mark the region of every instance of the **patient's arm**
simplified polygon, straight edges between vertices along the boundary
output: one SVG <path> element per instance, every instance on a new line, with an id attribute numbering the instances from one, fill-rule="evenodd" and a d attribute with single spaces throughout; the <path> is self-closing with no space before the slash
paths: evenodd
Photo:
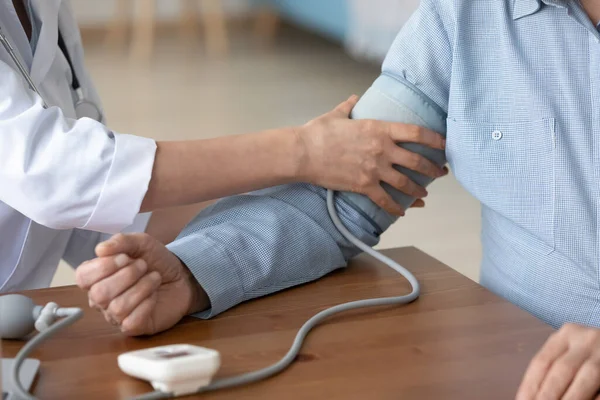
<path id="1" fill-rule="evenodd" d="M 244 301 L 316 279 L 337 268 L 343 267 L 359 251 L 341 236 L 329 218 L 326 203 L 326 190 L 315 186 L 298 184 L 278 187 L 247 195 L 227 198 L 202 211 L 167 249 L 149 236 L 116 238 L 97 249 L 99 258 L 78 268 L 78 284 L 89 292 L 90 303 L 99 307 L 108 319 L 120 324 L 124 330 L 132 334 L 152 333 L 169 328 L 184 315 L 202 310 L 197 316 L 207 318 L 218 314 Z M 422 0 L 419 10 L 399 35 L 383 66 L 383 74 L 362 98 L 353 113 L 353 117 L 396 121 L 426 127 L 445 134 L 445 117 L 451 66 L 450 46 L 440 17 L 436 10 L 438 3 L 448 5 L 440 0 Z M 396 220 L 362 196 L 343 192 L 335 198 L 340 219 L 353 235 L 370 245 L 376 244 L 380 235 Z M 443 152 L 413 146 L 414 151 L 424 154 L 439 165 L 446 163 Z M 386 187 L 399 202 L 407 206 L 414 200 Z M 426 185 L 430 180 L 405 170 L 416 182 Z M 126 253 L 130 258 L 114 257 L 117 253 Z"/>
<path id="2" fill-rule="evenodd" d="M 198 316 L 204 317 L 214 316 L 244 301 L 316 279 L 346 264 L 348 260 L 357 254 L 357 250 L 339 234 L 329 218 L 326 207 L 326 190 L 306 184 L 296 184 L 269 189 L 248 195 L 227 198 L 206 209 L 184 230 L 176 241 L 167 246 L 188 268 L 205 291 L 210 299 L 211 308 Z M 339 198 L 337 204 L 340 217 L 353 234 L 370 245 L 376 244 L 379 227 L 374 226 L 356 210 Z"/>
<path id="3" fill-rule="evenodd" d="M 317 279 L 337 268 L 345 266 L 348 260 L 358 254 L 358 250 L 339 233 L 331 221 L 326 208 L 326 190 L 315 186 L 298 184 L 274 188 L 244 196 L 227 198 L 210 207 L 199 215 L 168 248 L 182 260 L 206 292 L 212 307 L 198 316 L 211 317 L 244 301 Z M 443 133 L 445 123 L 444 116 L 433 107 L 417 92 L 396 78 L 381 77 L 365 95 L 356 109 L 356 117 L 386 119 L 429 127 Z M 336 204 L 341 220 L 354 235 L 371 246 L 377 243 L 379 235 L 393 223 L 395 218 L 379 208 L 366 197 L 352 193 L 343 193 L 336 197 Z M 443 152 L 430 149 L 413 148 L 439 164 L 446 163 Z M 405 207 L 415 200 L 399 192 L 385 187 Z M 404 170 L 419 184 L 426 185 L 431 179 Z"/>
<path id="4" fill-rule="evenodd" d="M 211 317 L 241 302 L 315 279 L 345 265 L 359 251 L 340 235 L 330 220 L 326 206 L 326 191 L 318 187 L 299 184 L 270 189 L 244 196 L 232 197 L 221 201 L 201 213 L 168 248 L 183 261 L 208 295 L 212 306 L 199 317 Z M 436 9 L 438 0 L 423 0 L 419 9 L 398 36 L 383 66 L 383 74 L 360 100 L 353 113 L 354 118 L 380 119 L 419 125 L 444 134 L 451 65 L 450 45 L 442 21 Z M 336 197 L 337 208 L 342 221 L 355 236 L 370 245 L 376 245 L 379 237 L 396 219 L 376 206 L 366 197 L 350 193 L 343 193 Z M 444 152 L 416 146 L 403 145 L 423 154 L 440 165 L 445 163 Z M 386 187 L 405 207 L 415 200 Z M 429 183 L 429 179 L 408 171 L 403 171 L 424 186 Z"/>

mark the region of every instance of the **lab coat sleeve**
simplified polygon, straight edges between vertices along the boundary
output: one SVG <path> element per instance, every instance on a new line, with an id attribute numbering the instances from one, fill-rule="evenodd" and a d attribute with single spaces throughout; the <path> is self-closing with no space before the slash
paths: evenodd
<path id="1" fill-rule="evenodd" d="M 305 184 L 296 184 L 271 189 L 247 195 L 227 198 L 204 210 L 168 247 L 187 267 L 210 298 L 210 309 L 195 315 L 200 318 L 210 318 L 242 302 L 317 279 L 334 270 L 343 266 L 360 251 L 340 234 L 328 214 L 325 189 Z M 438 4 L 452 3 L 433 0 L 423 0 L 420 7 L 398 36 L 384 63 L 382 75 L 356 105 L 362 117 L 409 123 L 421 123 L 445 131 L 445 126 L 452 57 L 445 28 L 437 11 Z M 348 193 L 340 193 L 334 198 L 340 219 L 352 234 L 372 247 L 396 219 L 370 201 L 367 197 Z M 443 151 L 436 151 L 435 158 L 441 162 L 445 161 Z M 414 151 L 424 154 L 432 150 L 415 147 Z M 398 193 L 390 192 L 396 200 Z"/>
<path id="2" fill-rule="evenodd" d="M 133 223 L 147 190 L 151 176 L 157 144 L 153 140 L 114 132 L 98 122 L 87 118 L 77 120 L 66 117 L 58 107 L 43 108 L 40 97 L 25 86 L 19 74 L 5 63 L 0 62 L 0 200 L 41 225 L 56 229 L 66 229 L 77 228 L 109 233 L 117 233 Z"/>
<path id="3" fill-rule="evenodd" d="M 66 262 L 74 269 L 84 262 L 95 258 L 95 247 L 100 243 L 109 239 L 113 235 L 104 233 L 97 232 L 78 229 L 73 229 L 72 233 L 62 258 Z M 145 213 L 137 215 L 132 225 L 123 230 L 123 233 L 132 233 L 145 232 L 152 213 Z"/>

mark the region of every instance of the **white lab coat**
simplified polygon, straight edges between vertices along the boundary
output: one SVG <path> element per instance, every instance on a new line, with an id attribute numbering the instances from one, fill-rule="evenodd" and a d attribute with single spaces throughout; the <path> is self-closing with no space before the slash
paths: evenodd
<path id="1" fill-rule="evenodd" d="M 30 90 L 7 52 L 0 45 L 0 292 L 47 287 L 51 281 L 61 257 L 74 266 L 93 257 L 93 248 L 105 235 L 123 231 L 144 231 L 149 215 L 137 215 L 149 183 L 156 149 L 156 143 L 149 139 L 115 133 L 99 122 L 84 118 L 76 120 L 71 85 L 71 71 L 57 44 L 59 27 L 63 36 L 86 99 L 100 105 L 98 96 L 85 69 L 80 34 L 68 0 L 32 0 L 32 8 L 42 24 L 39 40 L 34 54 L 10 0 L 0 0 L 0 26 L 26 67 L 49 107 L 44 110 L 41 100 Z"/>

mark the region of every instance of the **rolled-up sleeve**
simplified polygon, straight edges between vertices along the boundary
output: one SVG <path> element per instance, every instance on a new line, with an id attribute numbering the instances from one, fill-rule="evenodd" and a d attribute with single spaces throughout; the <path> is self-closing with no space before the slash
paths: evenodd
<path id="1" fill-rule="evenodd" d="M 345 266 L 348 260 L 357 254 L 358 250 L 341 236 L 333 224 L 327 212 L 325 190 L 311 185 L 295 184 L 271 189 L 242 196 L 227 198 L 204 210 L 180 235 L 168 248 L 183 261 L 210 297 L 211 309 L 197 315 L 203 318 L 212 317 L 244 301 L 317 279 L 334 270 Z M 345 203 L 340 197 L 336 201 L 340 218 L 353 234 L 371 245 L 378 243 L 375 228 L 355 210 Z"/>
<path id="2" fill-rule="evenodd" d="M 17 73 L 5 63 L 0 62 L 1 89 L 0 100 L 0 200 L 41 225 L 56 229 L 78 228 L 109 233 L 119 232 L 134 222 L 150 182 L 156 149 L 156 143 L 150 139 L 116 133 L 97 121 L 87 118 L 77 120 L 66 117 L 58 107 L 44 108 L 40 99 L 25 87 Z"/>
<path id="3" fill-rule="evenodd" d="M 152 140 L 136 136 L 123 134 L 114 134 L 114 149 L 112 159 L 109 166 L 106 179 L 100 191 L 97 201 L 90 218 L 82 228 L 115 233 L 136 224 L 136 219 L 149 186 L 154 163 L 154 158 L 157 144 Z"/>

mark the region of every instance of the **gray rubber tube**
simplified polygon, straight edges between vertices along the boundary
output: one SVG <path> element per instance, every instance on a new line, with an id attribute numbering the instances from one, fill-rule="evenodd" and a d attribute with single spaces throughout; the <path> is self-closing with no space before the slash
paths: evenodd
<path id="1" fill-rule="evenodd" d="M 196 394 L 251 384 L 271 377 L 281 372 L 291 365 L 299 353 L 306 337 L 314 327 L 333 315 L 356 309 L 370 307 L 406 304 L 416 300 L 420 293 L 420 286 L 417 280 L 409 271 L 393 260 L 378 252 L 362 242 L 348 231 L 339 218 L 335 208 L 334 193 L 330 190 L 327 195 L 327 202 L 328 210 L 333 222 L 342 235 L 360 249 L 394 269 L 407 279 L 411 285 L 412 289 L 410 293 L 402 296 L 362 300 L 341 304 L 322 311 L 311 318 L 300 328 L 287 354 L 277 362 L 263 369 L 227 378 L 220 379 L 200 389 Z M 166 399 L 174 396 L 169 393 L 156 391 L 131 399 L 138 400 Z"/>
<path id="2" fill-rule="evenodd" d="M 15 358 L 12 368 L 10 377 L 12 386 L 20 400 L 38 400 L 33 396 L 31 395 L 23 388 L 19 379 L 20 368 L 25 360 L 32 351 L 43 342 L 62 329 L 73 324 L 82 317 L 83 313 L 81 309 L 73 309 L 70 315 L 54 324 L 46 330 L 38 334 L 33 338 L 20 350 Z"/>
<path id="3" fill-rule="evenodd" d="M 351 234 L 338 217 L 334 199 L 335 192 L 327 191 L 327 206 L 330 217 L 338 230 L 344 237 L 358 248 L 394 269 L 406 278 L 412 286 L 411 293 L 402 296 L 355 301 L 335 306 L 316 314 L 301 327 L 286 355 L 274 364 L 262 369 L 232 377 L 217 380 L 193 394 L 202 393 L 254 383 L 271 377 L 281 372 L 291 365 L 299 353 L 306 337 L 314 327 L 332 315 L 355 309 L 369 307 L 406 304 L 416 300 L 420 293 L 419 283 L 411 273 L 399 264 L 368 246 Z M 436 106 L 408 83 L 387 75 L 381 75 L 365 94 L 352 112 L 352 119 L 375 119 L 424 126 L 445 135 L 445 116 L 443 111 Z M 370 218 L 374 224 L 382 230 L 393 222 L 394 218 L 380 209 L 366 197 L 355 193 L 342 193 L 343 198 L 358 211 Z M 74 315 L 61 321 L 36 337 L 22 349 L 19 355 L 20 362 L 15 364 L 13 379 L 16 378 L 20 364 L 34 347 L 53 333 L 75 321 L 80 315 Z M 420 145 L 401 143 L 399 145 L 413 152 L 419 153 L 440 166 L 446 163 L 444 151 L 431 149 Z M 396 202 L 407 208 L 413 203 L 415 199 L 385 184 L 383 186 Z M 402 167 L 395 167 L 421 186 L 425 187 L 434 180 Z M 137 400 L 165 399 L 175 397 L 170 393 L 154 391 L 132 399 Z M 25 399 L 35 399 L 22 390 Z"/>
<path id="4" fill-rule="evenodd" d="M 361 250 L 394 269 L 407 279 L 412 287 L 412 291 L 406 295 L 395 297 L 362 300 L 343 304 L 327 309 L 315 315 L 300 328 L 287 354 L 276 363 L 257 371 L 218 380 L 199 390 L 196 394 L 254 383 L 271 377 L 286 369 L 294 360 L 298 354 L 308 333 L 317 325 L 332 315 L 355 309 L 369 307 L 406 304 L 416 300 L 420 293 L 419 283 L 411 273 L 396 262 L 373 249 L 351 234 L 339 218 L 335 208 L 334 193 L 330 189 L 327 194 L 327 206 L 330 217 L 338 230 L 345 238 Z M 374 119 L 422 126 L 444 135 L 446 131 L 446 117 L 443 111 L 408 82 L 383 74 L 377 79 L 369 90 L 365 93 L 352 112 L 352 119 Z M 374 225 L 382 231 L 396 219 L 377 206 L 365 196 L 355 193 L 343 192 L 341 197 L 359 212 L 369 218 Z M 423 156 L 440 166 L 446 163 L 445 151 L 433 149 L 418 144 L 400 143 L 399 146 Z M 382 185 L 395 201 L 407 209 L 414 203 L 415 199 L 395 189 L 388 184 Z M 394 167 L 422 187 L 428 186 L 433 179 L 402 167 Z M 172 398 L 171 394 L 156 391 L 134 398 L 134 400 L 146 400 Z"/>

